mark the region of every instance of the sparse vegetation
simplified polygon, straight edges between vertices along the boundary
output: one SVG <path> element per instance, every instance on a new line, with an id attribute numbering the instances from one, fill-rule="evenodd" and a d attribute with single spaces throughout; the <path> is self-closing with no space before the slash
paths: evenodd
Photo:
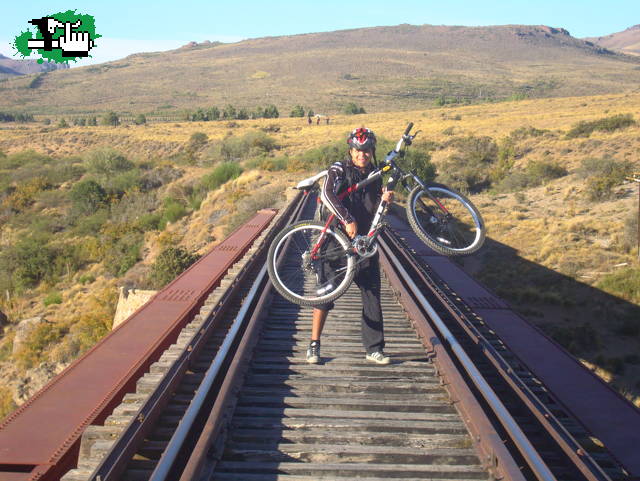
<path id="1" fill-rule="evenodd" d="M 614 193 L 614 188 L 622 183 L 631 172 L 633 167 L 631 163 L 623 161 L 618 162 L 610 158 L 605 157 L 603 158 L 585 158 L 582 162 L 580 172 L 582 176 L 587 178 L 586 193 L 589 200 L 599 200 L 611 198 Z"/>
<path id="2" fill-rule="evenodd" d="M 344 114 L 349 115 L 365 114 L 366 112 L 364 108 L 360 106 L 353 102 L 350 102 L 344 106 L 343 111 Z"/>
<path id="3" fill-rule="evenodd" d="M 151 287 L 158 290 L 171 281 L 196 261 L 200 256 L 192 254 L 180 247 L 177 248 L 171 247 L 161 252 L 153 265 L 150 276 L 149 282 Z"/>
<path id="4" fill-rule="evenodd" d="M 567 140 L 579 137 L 588 137 L 595 131 L 612 132 L 616 130 L 623 129 L 636 124 L 636 122 L 631 114 L 621 114 L 592 121 L 582 121 L 573 126 L 566 135 Z"/>

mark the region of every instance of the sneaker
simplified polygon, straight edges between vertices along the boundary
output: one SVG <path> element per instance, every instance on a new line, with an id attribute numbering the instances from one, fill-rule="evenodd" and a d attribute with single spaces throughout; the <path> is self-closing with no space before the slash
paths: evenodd
<path id="1" fill-rule="evenodd" d="M 390 357 L 383 353 L 385 352 L 381 351 L 382 350 L 371 353 L 367 353 L 366 356 L 366 360 L 374 362 L 378 364 L 380 364 L 385 365 L 390 363 Z"/>
<path id="2" fill-rule="evenodd" d="M 307 351 L 306 359 L 308 363 L 317 364 L 320 362 L 320 341 L 311 341 L 311 342 Z"/>

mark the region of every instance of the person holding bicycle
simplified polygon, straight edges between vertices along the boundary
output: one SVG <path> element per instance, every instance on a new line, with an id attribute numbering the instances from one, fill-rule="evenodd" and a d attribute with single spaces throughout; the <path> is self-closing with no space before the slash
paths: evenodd
<path id="1" fill-rule="evenodd" d="M 366 178 L 375 169 L 371 162 L 375 158 L 376 136 L 370 129 L 362 127 L 352 131 L 347 140 L 349 147 L 348 155 L 345 160 L 336 162 L 330 166 L 321 194 L 324 203 L 344 226 L 344 231 L 352 239 L 357 235 L 366 235 L 381 200 L 390 203 L 393 199 L 393 191 L 382 190 L 382 180 L 378 179 L 351 195 L 341 200 L 337 197 L 350 186 Z M 383 319 L 380 302 L 380 271 L 377 253 L 360 261 L 354 280 L 361 292 L 363 306 L 361 322 L 362 338 L 367 360 L 379 364 L 389 364 L 390 358 L 383 351 L 384 346 Z M 307 353 L 307 363 L 320 363 L 320 338 L 328 313 L 334 306 L 333 302 L 314 307 L 313 314 L 311 340 Z M 332 268 L 329 263 L 322 267 L 330 277 Z M 320 213 L 325 219 L 329 214 L 325 209 Z"/>

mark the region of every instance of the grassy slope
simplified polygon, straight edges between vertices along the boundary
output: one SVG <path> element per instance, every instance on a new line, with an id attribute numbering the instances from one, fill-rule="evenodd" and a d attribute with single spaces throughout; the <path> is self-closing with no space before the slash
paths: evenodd
<path id="1" fill-rule="evenodd" d="M 174 112 L 180 109 L 231 104 L 249 108 L 273 102 L 285 113 L 296 103 L 311 107 L 317 112 L 333 114 L 349 101 L 357 101 L 370 111 L 406 109 L 431 105 L 434 99 L 442 95 L 472 100 L 507 97 L 519 93 L 537 97 L 598 94 L 637 87 L 640 77 L 640 60 L 603 51 L 557 30 L 533 26 L 457 27 L 400 25 L 323 33 L 253 39 L 233 44 L 214 44 L 180 49 L 164 53 L 137 54 L 115 62 L 46 74 L 37 88 L 28 88 L 31 76 L 0 83 L 0 110 L 23 109 L 30 112 L 50 115 L 104 111 L 110 109 L 120 112 Z"/>
<path id="2" fill-rule="evenodd" d="M 544 99 L 462 107 L 372 114 L 354 117 L 336 116 L 329 125 L 309 126 L 302 119 L 282 119 L 237 121 L 238 127 L 232 128 L 225 122 L 163 124 L 111 128 L 103 127 L 80 127 L 43 131 L 39 125 L 4 129 L 0 144 L 0 151 L 15 152 L 29 147 L 56 155 L 80 153 L 97 145 L 110 145 L 128 153 L 128 157 L 158 159 L 179 151 L 194 131 L 205 132 L 214 143 L 230 133 L 238 136 L 257 127 L 278 126 L 281 130 L 271 134 L 282 147 L 282 152 L 294 158 L 311 147 L 322 145 L 342 137 L 355 126 L 365 124 L 387 139 L 395 139 L 408 121 L 414 121 L 423 138 L 443 142 L 452 137 L 442 132 L 453 127 L 454 136 L 487 135 L 499 140 L 517 127 L 526 126 L 552 130 L 552 135 L 523 140 L 524 156 L 516 160 L 519 167 L 535 160 L 554 160 L 566 167 L 571 175 L 528 190 L 520 198 L 512 194 L 482 194 L 473 197 L 486 219 L 490 238 L 485 249 L 478 255 L 462 261 L 463 267 L 478 276 L 536 324 L 569 346 L 575 337 L 580 342 L 573 349 L 577 356 L 630 397 L 637 398 L 640 393 L 640 369 L 631 356 L 640 348 L 640 336 L 621 333 L 625 315 L 638 313 L 640 294 L 632 287 L 628 292 L 606 280 L 608 275 L 637 266 L 636 253 L 620 246 L 625 217 L 636 208 L 637 194 L 632 185 L 621 186 L 617 199 L 596 203 L 587 201 L 584 195 L 584 181 L 575 174 L 583 158 L 607 156 L 634 162 L 639 168 L 640 126 L 613 133 L 594 133 L 590 138 L 566 140 L 561 133 L 580 120 L 592 120 L 619 113 L 631 113 L 640 120 L 640 94 L 616 94 L 592 97 Z M 200 211 L 170 227 L 164 235 L 164 243 L 172 235 L 192 250 L 202 250 L 219 238 L 226 218 L 220 218 L 215 228 L 207 222 L 217 211 L 233 208 L 233 200 L 246 195 L 246 178 L 230 184 L 228 193 L 210 195 Z M 37 290 L 23 300 L 14 320 L 44 313 L 51 319 L 66 315 L 73 304 L 79 310 L 93 293 L 70 280 L 63 291 L 64 304 L 43 308 L 41 301 L 47 290 Z M 252 173 L 267 189 L 269 183 L 291 184 L 306 174 L 278 172 L 267 174 Z M 90 268 L 100 287 L 109 288 L 123 280 L 101 278 L 102 267 L 95 265 Z M 157 253 L 157 239 L 146 239 L 147 264 Z M 433 153 L 433 160 L 439 166 L 451 153 L 446 148 Z M 192 167 L 186 177 L 199 178 L 204 172 L 202 168 Z M 2 232 L 5 241 L 17 233 Z M 580 336 L 589 324 L 587 339 Z M 514 287 L 517 280 L 523 280 L 522 286 Z M 606 286 L 612 296 L 598 286 Z"/>

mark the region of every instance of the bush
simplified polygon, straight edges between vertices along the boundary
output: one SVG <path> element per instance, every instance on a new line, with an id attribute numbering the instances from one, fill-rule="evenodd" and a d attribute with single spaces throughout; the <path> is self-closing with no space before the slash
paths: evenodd
<path id="1" fill-rule="evenodd" d="M 45 155 L 30 149 L 17 153 L 6 156 L 0 157 L 0 169 L 8 169 L 13 170 L 25 166 L 41 167 L 51 162 L 51 158 Z"/>
<path id="2" fill-rule="evenodd" d="M 95 282 L 96 278 L 92 275 L 88 274 L 84 274 L 79 277 L 78 281 L 83 285 L 90 284 L 94 282 Z"/>
<path id="3" fill-rule="evenodd" d="M 142 125 L 146 124 L 146 120 L 147 122 L 145 115 L 141 114 L 138 114 L 134 120 L 134 124 L 138 125 Z"/>
<path id="4" fill-rule="evenodd" d="M 109 237 L 103 239 L 105 251 L 104 263 L 107 271 L 114 275 L 119 277 L 123 275 L 141 259 L 141 249 L 143 242 L 143 237 L 141 233 L 135 230 L 129 230 L 121 236 L 117 238 Z"/>
<path id="5" fill-rule="evenodd" d="M 60 292 L 51 292 L 44 298 L 43 302 L 45 306 L 48 306 L 52 304 L 61 304 L 62 302 L 62 296 Z"/>
<path id="6" fill-rule="evenodd" d="M 636 124 L 636 122 L 631 114 L 621 114 L 592 121 L 583 121 L 579 122 L 572 127 L 566 135 L 566 139 L 570 139 L 580 137 L 588 137 L 595 131 L 612 132 L 616 130 L 623 129 Z"/>
<path id="7" fill-rule="evenodd" d="M 614 187 L 623 183 L 626 177 L 631 173 L 633 166 L 630 162 L 623 161 L 617 162 L 609 158 L 587 158 L 582 161 L 582 165 L 579 172 L 582 177 L 588 177 L 586 188 L 586 194 L 589 200 L 601 200 L 611 198 L 614 193 Z"/>
<path id="8" fill-rule="evenodd" d="M 343 141 L 336 141 L 307 151 L 300 157 L 294 161 L 290 162 L 289 170 L 323 169 L 328 168 L 332 163 L 345 158 L 347 154 L 347 144 Z"/>
<path id="9" fill-rule="evenodd" d="M 497 186 L 497 191 L 508 192 L 512 192 L 531 187 L 542 185 L 553 179 L 567 175 L 568 173 L 566 169 L 555 162 L 541 161 L 532 161 L 527 165 L 526 169 L 514 171 L 509 173 L 501 180 Z"/>
<path id="10" fill-rule="evenodd" d="M 59 128 L 66 128 L 69 126 L 65 119 L 63 118 L 61 118 L 58 123 L 57 126 Z"/>
<path id="11" fill-rule="evenodd" d="M 640 303 L 640 268 L 628 267 L 616 271 L 603 277 L 597 284 L 597 287 L 609 293 L 626 300 L 635 303 Z"/>
<path id="12" fill-rule="evenodd" d="M 42 362 L 45 358 L 45 353 L 46 349 L 60 341 L 68 332 L 68 328 L 55 323 L 44 322 L 35 327 L 22 347 L 16 355 L 17 363 L 23 368 L 28 369 Z"/>
<path id="13" fill-rule="evenodd" d="M 162 288 L 194 263 L 201 256 L 192 254 L 180 247 L 177 248 L 171 247 L 160 253 L 152 267 L 150 277 L 150 283 L 154 289 L 158 289 Z"/>
<path id="14" fill-rule="evenodd" d="M 100 121 L 101 125 L 108 126 L 116 126 L 120 123 L 118 115 L 114 112 L 110 111 L 103 115 L 103 116 Z"/>
<path id="15" fill-rule="evenodd" d="M 304 117 L 305 114 L 304 107 L 300 105 L 295 105 L 290 114 L 290 117 Z"/>
<path id="16" fill-rule="evenodd" d="M 188 214 L 185 206 L 177 200 L 171 197 L 167 197 L 164 200 L 163 221 L 165 222 L 160 224 L 163 226 L 167 222 L 171 223 L 175 222 L 183 217 Z"/>
<path id="17" fill-rule="evenodd" d="M 1 421 L 12 412 L 18 407 L 15 403 L 10 389 L 5 387 L 0 387 L 0 421 Z"/>
<path id="18" fill-rule="evenodd" d="M 242 168 L 235 162 L 226 162 L 219 165 L 210 173 L 203 177 L 201 183 L 208 190 L 214 190 L 231 179 L 237 178 L 242 172 Z"/>
<path id="19" fill-rule="evenodd" d="M 36 286 L 39 282 L 53 274 L 53 267 L 56 255 L 55 250 L 48 245 L 46 236 L 39 236 L 37 237 L 26 237 L 17 242 L 14 246 L 3 248 L 0 258 L 0 270 L 3 276 L 8 278 L 10 285 L 19 291 L 25 290 Z"/>
<path id="20" fill-rule="evenodd" d="M 82 215 L 91 214 L 103 207 L 107 205 L 108 200 L 106 192 L 100 184 L 92 180 L 85 180 L 77 183 L 73 186 L 69 194 L 71 200 L 73 204 L 73 208 L 76 213 Z"/>
<path id="21" fill-rule="evenodd" d="M 128 171 L 134 168 L 134 164 L 125 157 L 121 153 L 114 149 L 109 147 L 95 149 L 87 155 L 87 163 L 89 171 L 105 175 L 111 175 L 118 172 Z"/>
<path id="22" fill-rule="evenodd" d="M 365 114 L 366 112 L 364 108 L 352 102 L 350 102 L 344 106 L 343 111 L 346 115 L 350 115 Z"/>
<path id="23" fill-rule="evenodd" d="M 109 219 L 110 215 L 108 209 L 99 209 L 98 211 L 92 214 L 78 217 L 75 224 L 75 232 L 80 235 L 84 235 L 97 236 L 99 233 L 102 227 Z"/>
<path id="24" fill-rule="evenodd" d="M 637 213 L 632 213 L 628 215 L 625 221 L 623 237 L 622 242 L 624 248 L 630 250 L 638 245 L 638 217 Z"/>

